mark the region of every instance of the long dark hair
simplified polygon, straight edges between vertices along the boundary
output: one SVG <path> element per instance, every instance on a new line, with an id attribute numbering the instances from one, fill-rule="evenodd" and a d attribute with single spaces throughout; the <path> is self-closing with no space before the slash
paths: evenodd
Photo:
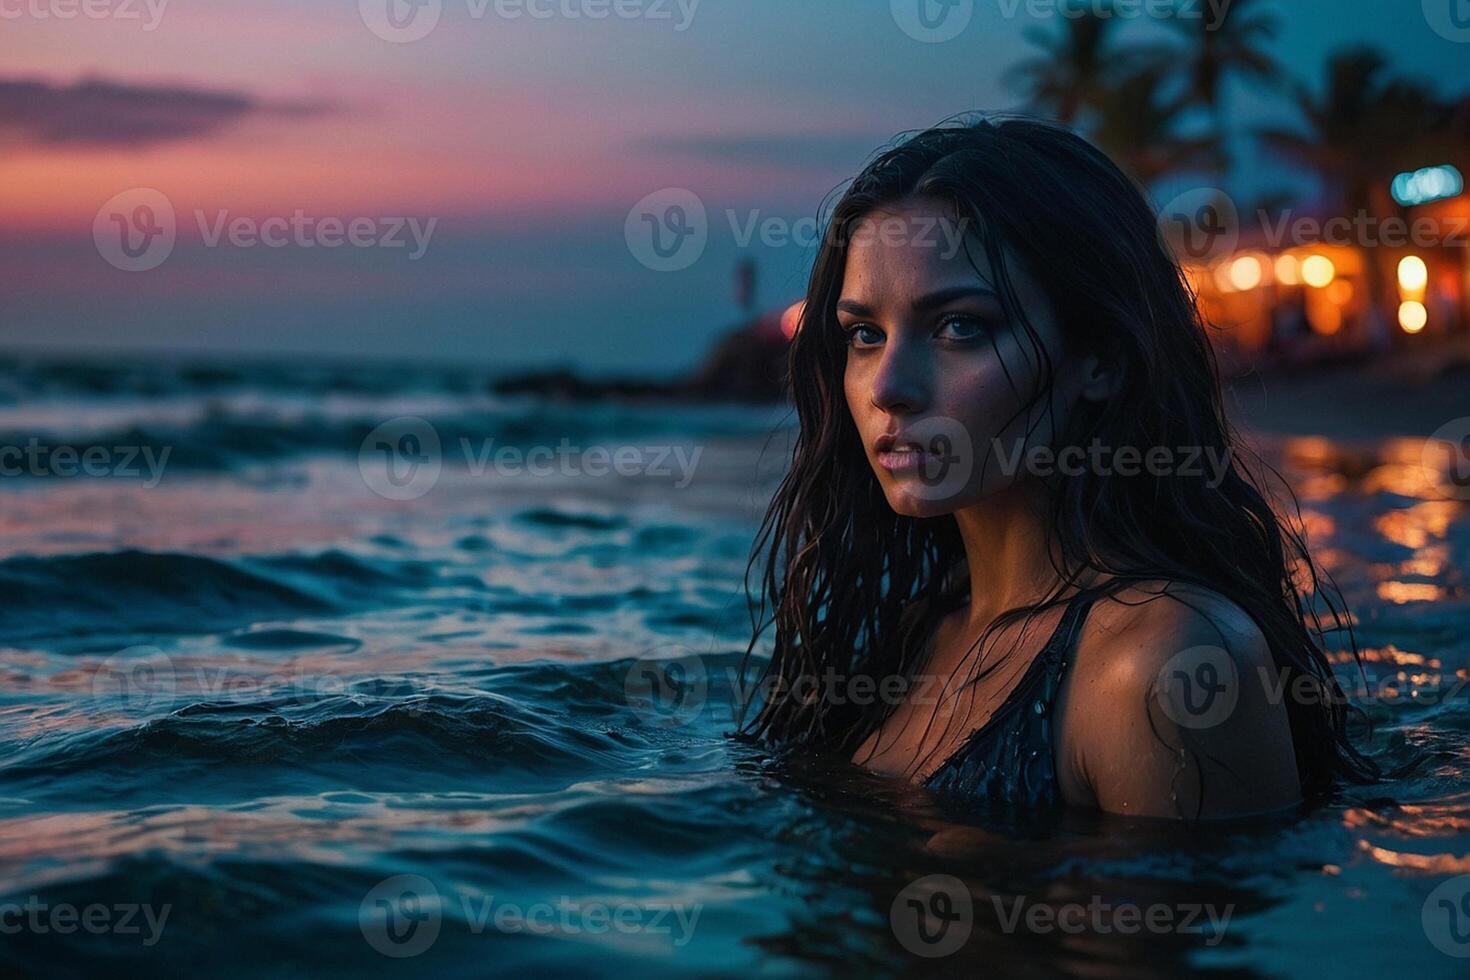
<path id="1" fill-rule="evenodd" d="M 1059 550 L 1057 589 L 1036 605 L 1008 611 L 992 628 L 1056 605 L 1085 578 L 1105 578 L 1112 592 L 1146 579 L 1195 584 L 1236 602 L 1262 630 L 1286 691 L 1290 728 L 1304 793 L 1318 796 L 1343 777 L 1359 781 L 1377 778 L 1377 766 L 1354 747 L 1348 735 L 1349 707 L 1322 650 L 1323 632 L 1344 627 L 1355 655 L 1357 647 L 1339 592 L 1311 561 L 1298 522 L 1280 520 L 1270 502 L 1285 481 L 1242 447 L 1224 415 L 1216 361 L 1192 289 L 1158 231 L 1155 215 L 1140 189 L 1099 150 L 1066 129 L 1024 118 L 954 121 L 915 134 L 876 156 L 839 198 L 814 264 L 801 321 L 790 350 L 789 381 L 799 426 L 790 467 L 763 520 L 748 571 L 763 562 L 747 663 L 765 629 L 774 624 L 774 652 L 758 687 L 768 693 L 755 716 L 741 721 L 740 734 L 775 747 L 850 755 L 885 721 L 894 704 L 771 693 L 818 690 L 818 677 L 912 677 L 935 611 L 954 604 L 952 573 L 965 559 L 954 519 L 915 519 L 892 511 L 870 467 L 846 403 L 842 382 L 848 347 L 835 316 L 852 232 L 864 215 L 906 198 L 939 199 L 979 235 L 1008 319 L 1028 341 L 1042 368 L 1043 383 L 1031 405 L 1048 396 L 1052 366 L 1006 272 L 1006 250 L 1021 262 L 1052 302 L 1064 335 L 1120 364 L 1123 380 L 1117 395 L 1076 414 L 1056 445 L 1196 447 L 1230 463 L 1222 481 L 1173 475 L 1102 476 L 1092 471 L 1051 482 L 1049 521 Z"/>

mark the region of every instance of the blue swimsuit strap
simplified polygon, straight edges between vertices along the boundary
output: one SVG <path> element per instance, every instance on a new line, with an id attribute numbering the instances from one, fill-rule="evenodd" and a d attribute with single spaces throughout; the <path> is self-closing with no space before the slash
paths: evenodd
<path id="1" fill-rule="evenodd" d="M 1060 687 L 1060 679 L 1087 613 L 1098 594 L 1084 590 L 1071 599 L 1056 628 L 1023 676 L 988 720 L 969 735 L 961 744 L 928 778 L 933 779 L 955 762 L 968 754 L 981 739 L 992 733 L 1019 703 L 1030 697 L 1037 683 L 1044 677 L 1049 681 L 1044 688 L 1046 704 L 1043 710 L 1050 716 L 1053 708 L 1052 701 Z"/>
<path id="2" fill-rule="evenodd" d="M 1083 590 L 1072 598 L 1057 628 L 1043 653 L 1051 658 L 1060 666 L 1065 666 L 1067 659 L 1073 651 L 1083 623 L 1093 603 L 1097 597 L 1097 593 Z"/>

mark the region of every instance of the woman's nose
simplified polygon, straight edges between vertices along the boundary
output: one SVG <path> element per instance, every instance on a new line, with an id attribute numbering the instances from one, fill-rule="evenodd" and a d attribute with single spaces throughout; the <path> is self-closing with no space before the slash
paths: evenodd
<path id="1" fill-rule="evenodd" d="M 929 366 L 924 359 L 898 345 L 891 344 L 887 347 L 873 379 L 870 397 L 873 406 L 888 412 L 912 414 L 923 410 L 928 406 L 931 382 Z"/>

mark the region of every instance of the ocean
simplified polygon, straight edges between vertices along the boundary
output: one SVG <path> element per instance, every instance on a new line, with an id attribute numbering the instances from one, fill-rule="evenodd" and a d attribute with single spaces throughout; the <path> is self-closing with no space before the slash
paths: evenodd
<path id="1" fill-rule="evenodd" d="M 791 446 L 793 418 L 784 406 L 569 405 L 491 395 L 493 373 L 466 367 L 79 360 L 11 356 L 0 363 L 0 963 L 1 976 L 728 975 L 873 975 L 1096 976 L 1463 976 L 1470 950 L 1470 505 L 1420 479 L 1418 440 L 1260 435 L 1259 447 L 1292 481 L 1315 551 L 1355 610 L 1364 674 L 1334 649 L 1342 680 L 1374 723 L 1371 747 L 1387 765 L 1423 759 L 1409 776 L 1358 788 L 1305 815 L 1195 831 L 1077 814 L 1047 826 L 962 818 L 921 790 L 847 769 L 779 765 L 731 738 L 750 620 L 742 584 L 753 534 Z M 908 913 L 919 906 L 936 913 L 947 931 L 936 941 Z M 935 900 L 957 881 L 968 898 Z"/>

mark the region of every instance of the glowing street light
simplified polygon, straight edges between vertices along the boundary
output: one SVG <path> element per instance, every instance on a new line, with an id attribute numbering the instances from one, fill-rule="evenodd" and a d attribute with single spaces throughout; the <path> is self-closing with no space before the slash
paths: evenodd
<path id="1" fill-rule="evenodd" d="M 1440 165 L 1398 174 L 1391 183 L 1391 191 L 1394 198 L 1400 205 L 1413 206 L 1457 196 L 1465 189 L 1462 174 L 1452 165 Z"/>
<path id="2" fill-rule="evenodd" d="M 1252 254 L 1236 258 L 1230 265 L 1229 277 L 1231 285 L 1236 289 L 1242 291 L 1250 290 L 1261 284 L 1263 272 L 1260 260 Z"/>
<path id="3" fill-rule="evenodd" d="M 1423 303 L 1411 300 L 1402 303 L 1399 308 L 1399 324 L 1407 334 L 1416 334 L 1423 330 L 1427 323 L 1427 311 Z"/>
<path id="4" fill-rule="evenodd" d="M 1329 257 L 1319 254 L 1314 254 L 1302 261 L 1300 271 L 1303 282 L 1312 287 L 1321 288 L 1332 282 L 1336 275 L 1336 268 Z"/>
<path id="5" fill-rule="evenodd" d="M 1277 257 L 1274 263 L 1274 273 L 1277 281 L 1284 285 L 1297 285 L 1300 281 L 1300 263 L 1296 257 L 1288 253 L 1284 253 Z"/>
<path id="6" fill-rule="evenodd" d="M 1423 259 L 1415 255 L 1410 255 L 1403 258 L 1398 265 L 1398 281 L 1401 288 L 1405 293 L 1417 293 L 1426 287 L 1428 279 L 1428 272 L 1426 264 Z"/>

